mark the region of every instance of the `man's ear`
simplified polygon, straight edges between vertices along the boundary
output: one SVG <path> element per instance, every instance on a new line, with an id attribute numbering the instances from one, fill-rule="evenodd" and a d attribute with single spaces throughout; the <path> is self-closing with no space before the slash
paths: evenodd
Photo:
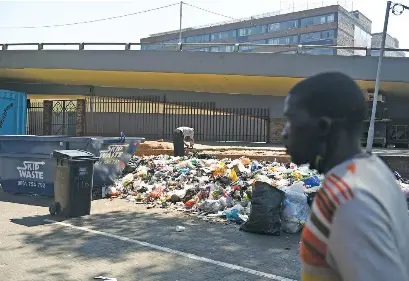
<path id="1" fill-rule="evenodd" d="M 320 117 L 318 121 L 318 134 L 321 136 L 325 136 L 329 134 L 331 129 L 332 121 L 330 118 L 326 117 Z"/>

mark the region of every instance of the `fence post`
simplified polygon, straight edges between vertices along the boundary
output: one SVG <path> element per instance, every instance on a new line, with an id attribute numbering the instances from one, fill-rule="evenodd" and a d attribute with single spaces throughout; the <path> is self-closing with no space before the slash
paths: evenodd
<path id="1" fill-rule="evenodd" d="M 366 56 L 372 56 L 372 51 L 370 47 L 366 48 Z"/>
<path id="2" fill-rule="evenodd" d="M 284 119 L 286 118 L 269 118 L 269 127 L 270 125 L 269 134 L 269 138 L 268 143 L 273 144 L 281 144 L 283 143 L 282 136 L 282 132 L 284 128 L 286 120 Z"/>
<path id="3" fill-rule="evenodd" d="M 167 103 L 166 99 L 166 95 L 164 95 L 163 100 L 163 104 L 162 121 L 162 125 L 163 123 L 162 130 L 162 139 L 166 140 L 165 139 L 165 136 L 166 126 L 167 128 L 166 123 L 167 122 L 166 115 L 166 107 Z"/>
<path id="4" fill-rule="evenodd" d="M 76 136 L 84 136 L 85 134 L 86 114 L 86 100 L 84 99 L 79 99 L 77 100 L 76 115 Z"/>
<path id="5" fill-rule="evenodd" d="M 266 130 L 267 128 L 267 138 L 266 142 L 267 144 L 271 144 L 271 108 L 269 108 L 268 111 L 268 116 L 266 122 L 267 126 Z"/>
<path id="6" fill-rule="evenodd" d="M 53 106 L 53 101 L 46 100 L 42 103 L 44 104 L 43 115 L 43 135 L 52 135 L 52 124 Z"/>

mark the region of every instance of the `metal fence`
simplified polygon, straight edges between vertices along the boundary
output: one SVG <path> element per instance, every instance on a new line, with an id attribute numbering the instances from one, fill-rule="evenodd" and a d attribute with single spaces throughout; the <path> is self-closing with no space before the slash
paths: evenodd
<path id="1" fill-rule="evenodd" d="M 87 99 L 86 112 L 86 134 L 98 136 L 118 136 L 120 132 L 124 132 L 127 136 L 142 136 L 148 139 L 171 139 L 173 130 L 181 125 L 195 128 L 195 139 L 201 141 L 229 141 L 252 142 L 266 142 L 268 138 L 269 108 L 216 108 L 215 102 L 168 102 L 165 97 L 155 96 L 134 98 L 125 97 L 121 98 L 113 97 L 91 97 Z"/>
<path id="2" fill-rule="evenodd" d="M 76 133 L 76 101 L 68 100 L 54 100 L 51 115 L 51 131 L 52 135 L 69 135 L 74 136 Z M 27 108 L 27 120 L 26 133 L 30 135 L 43 135 L 44 131 L 43 129 L 44 119 L 44 102 L 29 102 Z"/>
<path id="3" fill-rule="evenodd" d="M 392 125 L 390 129 L 389 130 L 388 142 L 395 143 L 405 143 L 403 144 L 409 143 L 409 126 L 407 125 Z"/>
<path id="4" fill-rule="evenodd" d="M 254 52 L 280 53 L 297 54 L 314 54 L 314 50 L 334 50 L 350 51 L 341 53 L 335 52 L 339 55 L 356 55 L 373 56 L 378 56 L 380 48 L 349 46 L 321 45 L 282 44 L 266 44 L 244 43 L 219 43 L 215 42 L 209 43 L 117 43 L 94 43 L 90 42 L 74 43 L 60 42 L 62 43 L 12 43 L 0 44 L 1 50 L 5 51 L 22 50 L 76 50 L 80 51 L 85 50 L 123 50 L 127 51 L 136 50 L 145 51 L 142 49 L 173 51 L 194 51 L 214 47 L 225 47 L 225 52 L 247 52 L 251 49 Z M 402 56 L 409 51 L 409 49 L 395 48 L 385 48 L 387 56 Z"/>
<path id="5" fill-rule="evenodd" d="M 43 120 L 44 106 L 43 102 L 30 102 L 28 103 L 27 112 L 27 124 L 26 133 L 29 135 L 42 135 L 43 133 Z"/>
<path id="6" fill-rule="evenodd" d="M 52 124 L 51 131 L 53 135 L 69 135 L 74 136 L 76 133 L 76 101 L 68 100 L 57 100 L 53 102 L 52 117 Z"/>

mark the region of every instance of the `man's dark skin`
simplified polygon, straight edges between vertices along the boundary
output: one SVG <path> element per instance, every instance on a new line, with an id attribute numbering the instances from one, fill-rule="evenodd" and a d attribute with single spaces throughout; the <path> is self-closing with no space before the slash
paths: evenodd
<path id="1" fill-rule="evenodd" d="M 325 173 L 335 166 L 356 155 L 361 152 L 360 140 L 361 134 L 361 130 L 348 130 L 343 124 L 342 120 L 335 120 L 328 117 L 315 117 L 311 115 L 300 100 L 300 95 L 292 95 L 290 92 L 285 101 L 284 114 L 288 121 L 287 121 L 282 134 L 286 148 L 291 156 L 294 163 L 298 165 L 310 163 L 310 169 L 317 169 L 319 173 Z"/>

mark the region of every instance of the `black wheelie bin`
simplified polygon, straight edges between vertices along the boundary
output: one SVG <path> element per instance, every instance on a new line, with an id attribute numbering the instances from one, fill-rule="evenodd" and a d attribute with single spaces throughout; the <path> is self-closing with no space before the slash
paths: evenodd
<path id="1" fill-rule="evenodd" d="M 90 213 L 92 195 L 94 164 L 99 159 L 89 152 L 77 150 L 55 150 L 53 154 L 55 168 L 54 171 L 54 202 L 49 209 L 51 215 L 60 215 L 66 217 L 77 217 L 91 214 Z"/>

